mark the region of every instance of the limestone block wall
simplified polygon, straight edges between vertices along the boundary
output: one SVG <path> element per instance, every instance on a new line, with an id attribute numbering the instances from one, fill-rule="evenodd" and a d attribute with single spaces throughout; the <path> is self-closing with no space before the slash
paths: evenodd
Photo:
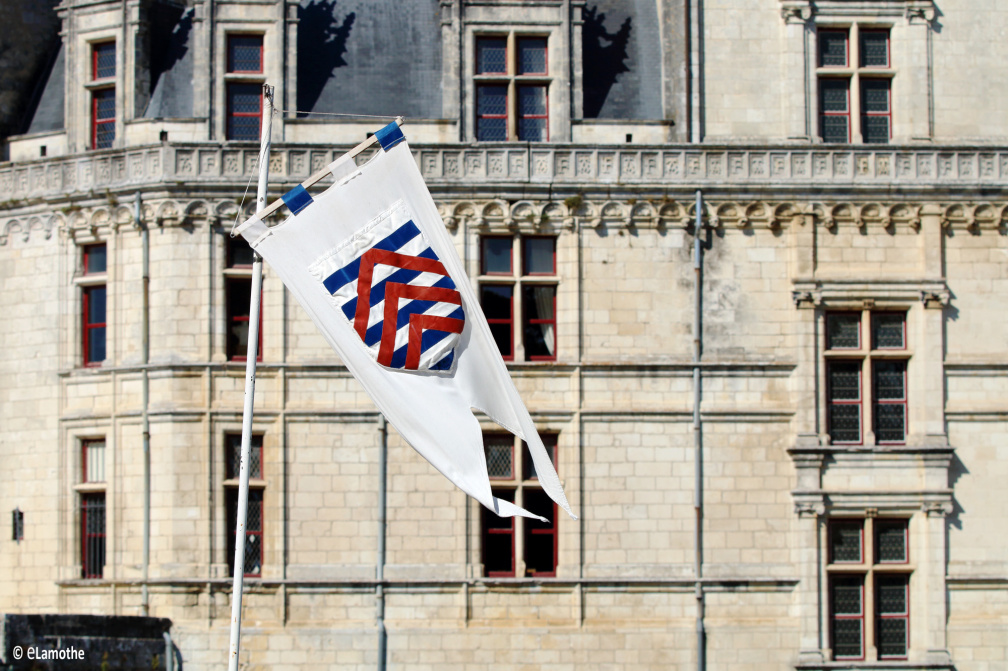
<path id="1" fill-rule="evenodd" d="M 9 577 L 0 582 L 0 600 L 33 612 L 53 612 L 57 609 L 58 547 L 61 515 L 57 505 L 58 493 L 65 482 L 57 453 L 60 405 L 58 386 L 55 382 L 60 366 L 58 354 L 60 327 L 59 297 L 64 290 L 60 279 L 59 234 L 28 236 L 27 224 L 21 233 L 9 236 L 0 265 L 0 315 L 0 340 L 4 345 L 0 354 L 0 407 L 3 413 L 3 437 L 1 441 L 5 464 L 0 493 L 0 507 L 2 511 L 3 549 L 0 553 L 0 572 Z M 16 508 L 24 513 L 24 539 L 17 543 L 11 537 L 11 514 Z"/>

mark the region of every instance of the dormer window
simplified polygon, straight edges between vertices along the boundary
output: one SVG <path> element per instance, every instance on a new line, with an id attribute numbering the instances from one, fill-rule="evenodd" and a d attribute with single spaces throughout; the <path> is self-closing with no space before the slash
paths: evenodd
<path id="1" fill-rule="evenodd" d="M 91 49 L 91 68 L 90 87 L 91 93 L 91 129 L 90 144 L 92 149 L 103 149 L 112 147 L 115 138 L 116 100 L 115 78 L 116 74 L 116 45 L 114 41 L 94 43 Z"/>

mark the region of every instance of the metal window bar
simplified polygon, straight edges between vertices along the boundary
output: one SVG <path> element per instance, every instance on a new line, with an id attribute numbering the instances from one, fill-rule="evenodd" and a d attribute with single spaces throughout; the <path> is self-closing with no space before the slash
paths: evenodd
<path id="1" fill-rule="evenodd" d="M 91 493 L 81 495 L 81 578 L 90 579 L 102 578 L 105 563 L 106 535 L 106 510 L 104 493 Z"/>

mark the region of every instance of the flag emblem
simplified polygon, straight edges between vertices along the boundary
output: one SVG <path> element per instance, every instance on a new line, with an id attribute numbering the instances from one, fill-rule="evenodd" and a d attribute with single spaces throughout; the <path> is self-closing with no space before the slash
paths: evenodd
<path id="1" fill-rule="evenodd" d="M 400 201 L 312 265 L 309 270 L 322 283 L 335 305 L 379 364 L 392 370 L 433 371 L 450 371 L 453 367 L 455 352 L 465 321 L 461 295 L 446 269 Z"/>

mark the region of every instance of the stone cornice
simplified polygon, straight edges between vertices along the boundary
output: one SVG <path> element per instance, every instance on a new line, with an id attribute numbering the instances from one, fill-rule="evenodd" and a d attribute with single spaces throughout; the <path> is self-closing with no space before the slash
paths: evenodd
<path id="1" fill-rule="evenodd" d="M 560 144 L 481 143 L 411 147 L 431 191 L 461 187 L 472 190 L 541 186 L 556 191 L 656 189 L 663 193 L 700 188 L 719 193 L 808 190 L 869 190 L 946 190 L 949 197 L 979 189 L 1008 191 L 1008 147 L 973 145 L 883 145 L 843 146 L 810 144 L 605 146 Z M 244 188 L 254 169 L 258 148 L 212 143 L 167 143 L 0 165 L 0 192 L 8 201 L 59 196 L 128 192 L 140 188 Z M 343 150 L 310 145 L 274 145 L 270 159 L 270 180 L 279 189 L 294 185 L 341 154 Z"/>
<path id="2" fill-rule="evenodd" d="M 913 204 L 893 200 L 863 202 L 806 200 L 797 194 L 786 200 L 749 200 L 712 197 L 705 200 L 702 218 L 706 228 L 739 229 L 801 229 L 810 223 L 831 233 L 854 226 L 871 235 L 893 235 L 908 228 L 912 234 L 920 233 L 923 212 L 935 217 L 946 232 L 965 229 L 973 234 L 1004 230 L 1008 224 L 1008 202 L 956 202 Z M 691 235 L 696 211 L 691 197 L 681 199 L 659 198 L 590 199 L 577 195 L 559 201 L 550 199 L 548 192 L 544 197 L 518 200 L 436 197 L 437 208 L 449 232 L 456 233 L 461 225 L 482 233 L 558 234 L 562 231 L 621 229 L 680 229 Z M 75 240 L 93 241 L 135 224 L 134 204 L 123 204 L 114 193 L 89 193 L 78 197 L 72 194 L 28 201 L 23 206 L 0 208 L 0 246 L 5 246 L 13 235 L 27 241 L 34 232 L 48 240 L 55 230 Z M 147 226 L 229 226 L 253 213 L 254 198 L 246 198 L 239 217 L 239 199 L 221 196 L 222 189 L 194 181 L 174 195 L 153 187 L 144 193 L 139 220 Z M 794 298 L 799 306 L 820 304 L 824 292 L 815 281 L 796 282 Z M 919 298 L 935 308 L 949 302 L 945 285 L 918 281 Z M 856 287 L 835 287 L 830 291 L 839 294 L 861 291 Z M 278 222 L 288 212 L 283 207 L 274 217 Z"/>

